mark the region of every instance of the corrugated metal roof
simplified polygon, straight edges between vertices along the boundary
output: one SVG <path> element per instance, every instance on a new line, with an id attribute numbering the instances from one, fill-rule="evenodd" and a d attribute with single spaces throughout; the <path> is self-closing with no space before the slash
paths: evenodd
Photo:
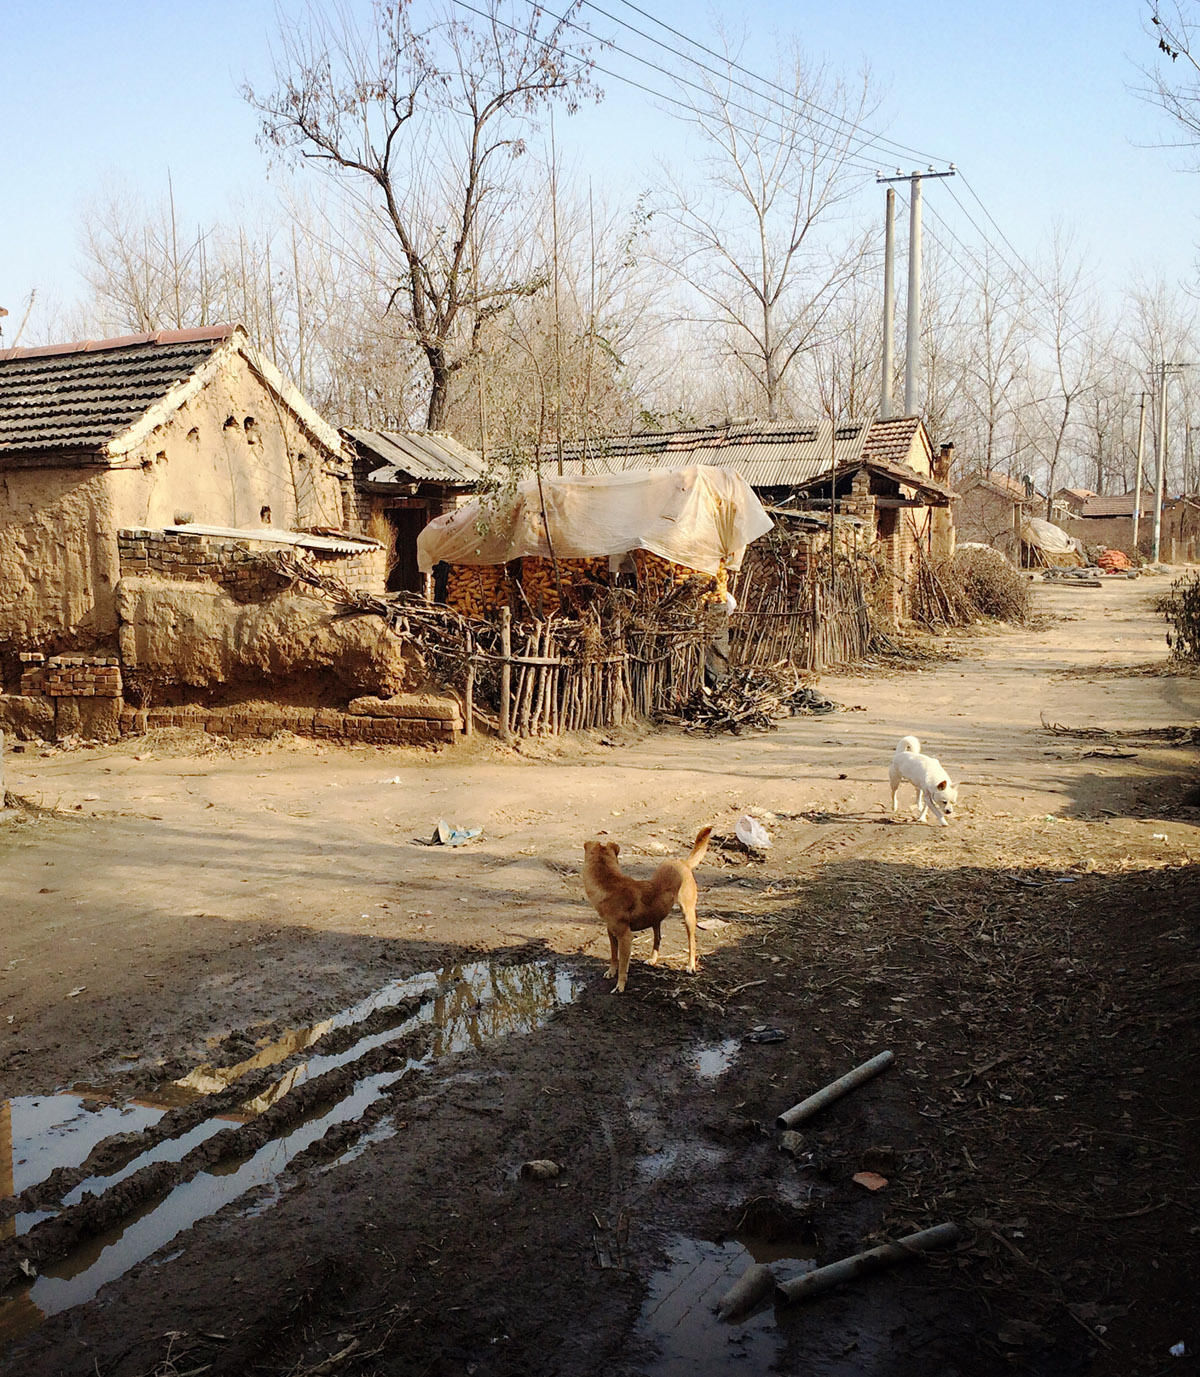
<path id="1" fill-rule="evenodd" d="M 352 554 L 371 549 L 382 548 L 379 542 L 367 537 L 321 535 L 266 527 L 238 528 L 205 525 L 189 523 L 185 525 L 174 525 L 160 528 L 170 534 L 192 534 L 223 539 L 246 540 L 270 544 L 288 545 L 326 553 Z"/>
<path id="2" fill-rule="evenodd" d="M 828 419 L 806 426 L 793 423 L 741 423 L 669 432 L 637 433 L 622 437 L 607 437 L 564 445 L 564 471 L 615 472 L 638 469 L 679 468 L 699 463 L 732 469 L 756 489 L 793 487 L 829 471 L 834 440 L 832 423 Z M 870 422 L 849 422 L 837 427 L 836 456 L 839 467 L 859 459 L 870 427 Z M 544 452 L 543 463 L 556 462 L 557 451 Z"/>
<path id="3" fill-rule="evenodd" d="M 219 326 L 201 330 L 173 331 L 95 342 L 0 351 L 0 453 L 40 453 L 58 450 L 99 450 L 137 420 L 175 385 L 189 377 L 233 332 L 233 326 Z"/>
<path id="4" fill-rule="evenodd" d="M 355 444 L 361 456 L 378 458 L 380 466 L 369 473 L 367 483 L 385 485 L 415 480 L 473 485 L 486 474 L 486 468 L 479 456 L 442 431 L 380 431 L 352 429 L 345 432 Z"/>

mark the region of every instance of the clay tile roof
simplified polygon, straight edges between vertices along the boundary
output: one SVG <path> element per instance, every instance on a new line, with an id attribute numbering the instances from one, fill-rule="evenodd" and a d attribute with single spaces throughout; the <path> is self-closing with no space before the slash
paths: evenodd
<path id="1" fill-rule="evenodd" d="M 994 471 L 988 475 L 984 481 L 992 487 L 1010 495 L 1018 501 L 1026 501 L 1026 493 L 1024 484 L 1008 475 Z"/>
<path id="2" fill-rule="evenodd" d="M 1132 516 L 1135 504 L 1136 490 L 1121 495 L 1093 496 L 1084 503 L 1079 515 L 1085 518 L 1121 517 Z M 1142 494 L 1141 508 L 1143 512 L 1153 508 L 1154 498 L 1152 490 Z"/>
<path id="3" fill-rule="evenodd" d="M 910 454 L 913 439 L 922 423 L 919 416 L 889 418 L 885 420 L 875 420 L 871 425 L 863 450 L 863 458 L 901 464 L 906 463 Z"/>
<path id="4" fill-rule="evenodd" d="M 222 325 L 192 330 L 166 331 L 98 341 L 0 351 L 0 457 L 17 454 L 82 453 L 99 451 L 137 419 L 175 385 L 186 379 L 236 330 L 232 325 Z"/>

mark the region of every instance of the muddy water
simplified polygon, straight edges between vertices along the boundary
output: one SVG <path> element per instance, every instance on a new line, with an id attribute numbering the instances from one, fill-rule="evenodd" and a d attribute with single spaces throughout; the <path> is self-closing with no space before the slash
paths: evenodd
<path id="1" fill-rule="evenodd" d="M 643 1370 L 654 1377 L 723 1377 L 732 1372 L 752 1374 L 770 1372 L 786 1341 L 777 1328 L 770 1300 L 740 1322 L 727 1324 L 715 1316 L 720 1299 L 754 1261 L 781 1261 L 777 1274 L 791 1277 L 811 1267 L 810 1249 L 804 1246 L 763 1245 L 761 1241 L 747 1236 L 721 1244 L 678 1236 L 667 1246 L 671 1264 L 651 1278 L 636 1328 L 637 1337 L 650 1345 L 656 1355 Z"/>
<path id="2" fill-rule="evenodd" d="M 336 1125 L 354 1124 L 406 1075 L 433 1072 L 444 1059 L 514 1034 L 533 1031 L 577 994 L 572 978 L 544 962 L 504 966 L 483 961 L 390 983 L 361 1003 L 306 1028 L 289 1030 L 232 1067 L 202 1066 L 164 1089 L 167 1102 L 226 1091 L 247 1073 L 282 1063 L 320 1042 L 327 1034 L 370 1021 L 373 1030 L 335 1052 L 317 1053 L 289 1068 L 276 1081 L 229 1112 L 206 1119 L 177 1136 L 155 1144 L 109 1176 L 87 1178 L 63 1197 L 66 1210 L 88 1195 L 101 1196 L 151 1163 L 178 1162 L 210 1136 L 253 1119 L 281 1102 L 299 1086 L 353 1066 L 376 1049 L 406 1038 L 415 1050 L 399 1064 L 354 1078 L 332 1104 L 324 1100 L 264 1143 L 239 1155 L 236 1149 L 120 1218 L 120 1223 L 43 1268 L 42 1275 L 0 1297 L 0 1338 L 16 1337 L 46 1317 L 87 1301 L 102 1287 L 159 1250 L 187 1228 L 252 1192 L 258 1214 L 287 1189 L 281 1178 L 292 1161 Z M 45 1180 L 54 1166 L 79 1166 L 106 1136 L 153 1125 L 165 1111 L 162 1107 L 104 1105 L 86 1110 L 78 1096 L 45 1096 L 11 1114 L 14 1178 L 18 1164 L 27 1186 Z M 7 1221 L 7 1234 L 34 1227 L 43 1216 L 28 1214 Z M 363 1136 L 377 1142 L 391 1131 L 386 1118 Z M 353 1141 L 332 1164 L 352 1158 L 366 1145 Z M 394 1008 L 398 1017 L 379 1028 L 379 1016 Z"/>

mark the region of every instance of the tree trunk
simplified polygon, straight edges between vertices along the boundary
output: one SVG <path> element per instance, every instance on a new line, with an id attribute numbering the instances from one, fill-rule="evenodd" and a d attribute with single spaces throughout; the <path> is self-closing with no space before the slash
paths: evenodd
<path id="1" fill-rule="evenodd" d="M 431 374 L 431 389 L 427 417 L 427 430 L 443 430 L 448 404 L 449 385 L 451 374 L 444 351 L 440 348 L 426 348 Z"/>

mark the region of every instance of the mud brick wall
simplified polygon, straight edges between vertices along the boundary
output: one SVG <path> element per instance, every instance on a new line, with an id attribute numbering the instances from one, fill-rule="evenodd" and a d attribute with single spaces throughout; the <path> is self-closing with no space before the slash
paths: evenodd
<path id="1" fill-rule="evenodd" d="M 25 666 L 22 671 L 20 691 L 23 696 L 43 695 L 56 698 L 83 698 L 98 697 L 118 699 L 123 695 L 121 672 L 117 657 L 54 656 L 47 659 L 36 653 L 22 653 L 21 660 Z"/>
<path id="2" fill-rule="evenodd" d="M 178 707 L 138 711 L 126 708 L 121 716 L 121 729 L 125 734 L 140 733 L 164 727 L 190 728 L 232 738 L 267 737 L 283 730 L 301 736 L 355 744 L 390 745 L 452 744 L 463 729 L 462 720 L 379 717 L 349 713 L 335 709 L 289 708 L 213 709 Z"/>
<path id="3" fill-rule="evenodd" d="M 308 550 L 245 538 L 219 538 L 196 533 L 127 529 L 117 532 L 121 576 L 146 575 L 173 579 L 211 582 L 226 588 L 239 603 L 266 601 L 289 582 L 266 566 L 261 557 L 268 550 L 284 550 L 329 577 L 335 578 L 354 590 L 380 594 L 385 591 L 387 556 L 382 548 L 363 549 L 352 554 Z"/>
<path id="4" fill-rule="evenodd" d="M 383 548 L 373 548 L 351 555 L 343 555 L 320 551 L 300 551 L 301 556 L 320 573 L 339 580 L 353 590 L 381 595 L 386 591 L 387 553 Z"/>

